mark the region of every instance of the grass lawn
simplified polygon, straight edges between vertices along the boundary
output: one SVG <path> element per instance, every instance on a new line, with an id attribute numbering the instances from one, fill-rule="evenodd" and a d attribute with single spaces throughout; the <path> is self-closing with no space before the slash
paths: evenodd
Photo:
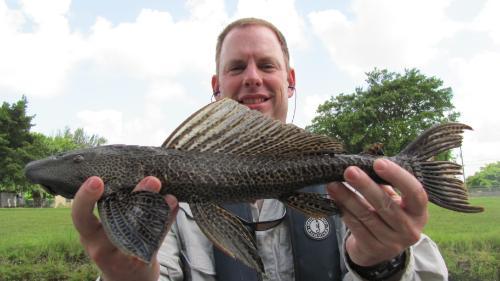
<path id="1" fill-rule="evenodd" d="M 472 204 L 485 207 L 485 212 L 477 214 L 465 214 L 449 211 L 430 204 L 430 219 L 424 231 L 427 234 L 437 243 L 444 257 L 450 272 L 450 280 L 485 281 L 500 281 L 500 197 L 480 197 L 471 199 Z"/>
<path id="2" fill-rule="evenodd" d="M 52 281 L 67 280 L 94 280 L 98 274 L 96 267 L 90 263 L 78 241 L 78 237 L 71 222 L 70 209 L 0 209 L 0 281 L 23 280 L 48 280 Z M 500 197 L 471 198 L 474 204 L 484 206 L 486 211 L 480 214 L 462 214 L 445 210 L 430 204 L 430 220 L 425 231 L 438 244 L 450 271 L 450 280 L 485 281 L 500 281 Z"/>
<path id="3" fill-rule="evenodd" d="M 66 208 L 48 209 L 41 209 L 20 208 L 16 209 L 0 209 L 0 280 L 4 281 L 17 280 L 48 280 L 52 281 L 67 280 L 94 280 L 98 274 L 97 268 L 90 263 L 78 241 L 78 236 L 72 225 L 70 215 L 70 209 Z"/>

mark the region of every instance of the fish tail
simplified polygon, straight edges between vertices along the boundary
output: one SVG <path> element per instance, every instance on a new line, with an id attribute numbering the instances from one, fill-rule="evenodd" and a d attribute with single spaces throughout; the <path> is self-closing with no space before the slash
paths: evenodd
<path id="1" fill-rule="evenodd" d="M 475 213 L 484 211 L 483 207 L 475 206 L 471 206 L 468 201 L 468 192 L 463 182 L 455 177 L 462 174 L 462 166 L 453 162 L 445 161 L 435 161 L 434 156 L 446 151 L 460 146 L 463 138 L 462 134 L 465 129 L 469 130 L 473 129 L 465 124 L 455 123 L 446 123 L 431 128 L 423 132 L 416 140 L 411 143 L 397 156 L 395 160 L 403 160 L 403 166 L 410 170 L 423 185 L 428 195 L 429 201 L 441 207 L 460 212 L 471 213 Z"/>

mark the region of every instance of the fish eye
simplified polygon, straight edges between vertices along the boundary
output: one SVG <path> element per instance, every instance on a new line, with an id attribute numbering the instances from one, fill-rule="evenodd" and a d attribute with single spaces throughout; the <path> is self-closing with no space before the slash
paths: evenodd
<path id="1" fill-rule="evenodd" d="M 80 163 L 85 160 L 84 159 L 83 155 L 79 154 L 73 157 L 73 162 L 76 163 Z"/>

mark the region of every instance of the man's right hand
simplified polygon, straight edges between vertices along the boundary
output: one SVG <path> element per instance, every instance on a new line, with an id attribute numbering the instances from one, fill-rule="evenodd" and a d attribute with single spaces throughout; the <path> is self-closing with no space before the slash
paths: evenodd
<path id="1" fill-rule="evenodd" d="M 159 276 L 159 264 L 155 254 L 150 266 L 136 258 L 124 253 L 112 244 L 105 233 L 102 225 L 98 219 L 93 213 L 94 206 L 104 192 L 104 182 L 98 177 L 90 177 L 80 188 L 75 196 L 72 208 L 72 219 L 75 226 L 80 235 L 80 240 L 89 256 L 99 268 L 102 272 L 102 276 L 105 281 L 109 281 L 118 280 L 122 281 L 131 280 L 158 280 Z M 162 183 L 155 177 L 149 176 L 140 181 L 133 192 L 138 191 L 142 191 L 159 192 Z M 171 211 L 171 219 L 168 223 L 169 227 L 175 218 L 178 210 L 178 203 L 176 198 L 171 195 L 167 195 L 165 199 L 169 206 Z"/>

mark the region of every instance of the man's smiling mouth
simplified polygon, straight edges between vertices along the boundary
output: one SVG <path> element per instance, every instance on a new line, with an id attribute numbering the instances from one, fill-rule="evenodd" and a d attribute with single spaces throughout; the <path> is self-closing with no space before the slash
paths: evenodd
<path id="1" fill-rule="evenodd" d="M 257 98 L 244 98 L 239 101 L 239 103 L 246 105 L 249 105 L 262 103 L 270 99 L 268 98 L 261 97 Z"/>

